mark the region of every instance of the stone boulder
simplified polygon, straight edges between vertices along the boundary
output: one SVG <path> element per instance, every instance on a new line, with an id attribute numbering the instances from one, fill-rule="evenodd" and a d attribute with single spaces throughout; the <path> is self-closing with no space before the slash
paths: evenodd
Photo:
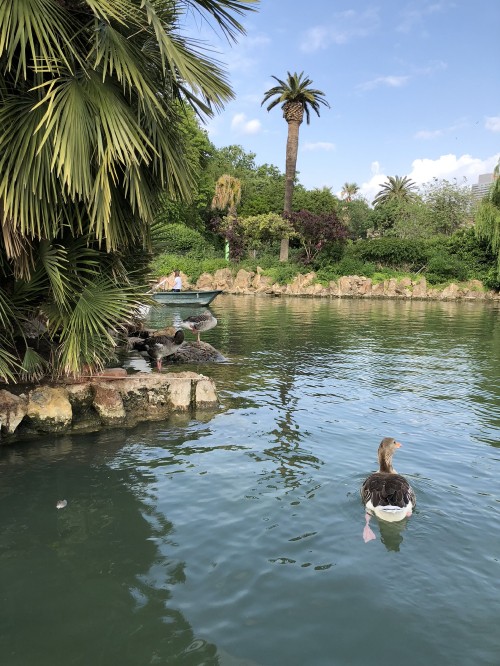
<path id="1" fill-rule="evenodd" d="M 29 393 L 26 416 L 30 429 L 42 432 L 63 432 L 67 430 L 72 421 L 72 410 L 67 391 L 62 388 L 55 388 L 47 386 L 39 386 Z"/>
<path id="2" fill-rule="evenodd" d="M 126 414 L 122 397 L 119 391 L 113 386 L 99 384 L 94 387 L 93 405 L 103 425 L 115 425 L 122 424 L 126 418 Z"/>
<path id="3" fill-rule="evenodd" d="M 26 415 L 28 399 L 24 394 L 18 396 L 5 390 L 0 390 L 0 431 L 6 434 L 12 434 L 16 429 Z"/>
<path id="4" fill-rule="evenodd" d="M 252 289 L 253 285 L 252 283 L 255 276 L 255 272 L 250 272 L 240 268 L 235 278 L 233 283 L 232 290 L 235 293 L 249 293 Z"/>
<path id="5" fill-rule="evenodd" d="M 413 282 L 412 297 L 422 299 L 427 297 L 427 282 L 424 276 L 417 281 L 418 282 Z"/>

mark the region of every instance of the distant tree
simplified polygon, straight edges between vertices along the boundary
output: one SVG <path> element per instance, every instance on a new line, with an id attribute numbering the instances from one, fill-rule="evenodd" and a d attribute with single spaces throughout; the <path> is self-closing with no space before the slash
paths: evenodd
<path id="1" fill-rule="evenodd" d="M 338 215 L 347 228 L 350 239 L 366 238 L 368 230 L 372 228 L 374 224 L 373 219 L 373 211 L 368 204 L 365 199 L 360 198 L 350 201 L 344 200 L 339 204 Z"/>
<path id="2" fill-rule="evenodd" d="M 472 221 L 473 199 L 471 189 L 465 182 L 461 185 L 456 182 L 434 178 L 430 183 L 426 183 L 422 188 L 422 198 L 429 211 L 431 229 L 433 233 L 450 235 L 459 228 Z"/>
<path id="3" fill-rule="evenodd" d="M 293 193 L 295 182 L 299 137 L 299 129 L 305 113 L 308 125 L 310 121 L 310 110 L 312 110 L 319 116 L 320 104 L 330 107 L 322 91 L 311 87 L 312 80 L 304 76 L 304 72 L 292 75 L 289 71 L 286 82 L 274 76 L 272 77 L 279 83 L 265 92 L 262 105 L 271 100 L 267 107 L 268 112 L 280 103 L 283 112 L 283 116 L 288 124 L 288 131 L 286 151 L 285 192 L 283 212 L 287 214 L 292 212 Z M 283 238 L 281 244 L 280 261 L 288 261 L 288 238 Z"/>
<path id="4" fill-rule="evenodd" d="M 408 201 L 402 201 L 395 199 L 387 199 L 389 200 L 380 202 L 373 208 L 372 215 L 373 226 L 374 230 L 380 234 L 386 234 L 395 226 L 398 221 L 407 219 L 410 214 L 410 206 Z"/>
<path id="5" fill-rule="evenodd" d="M 215 192 L 211 205 L 212 209 L 222 212 L 227 210 L 227 215 L 224 219 L 223 223 L 218 226 L 224 233 L 226 240 L 226 258 L 235 258 L 231 256 L 231 241 L 235 236 L 237 221 L 237 207 L 241 198 L 241 180 L 227 174 L 223 174 L 216 183 Z M 233 243 L 233 250 L 235 248 Z"/>
<path id="6" fill-rule="evenodd" d="M 290 221 L 296 233 L 300 244 L 304 252 L 305 263 L 309 264 L 314 260 L 327 244 L 336 241 L 344 241 L 347 237 L 347 230 L 338 217 L 336 213 L 322 214 L 318 215 L 305 210 L 283 216 Z"/>
<path id="7" fill-rule="evenodd" d="M 360 188 L 355 182 L 351 183 L 345 182 L 342 188 L 341 195 L 344 200 L 348 202 L 351 202 L 354 196 L 359 192 Z"/>
<path id="8" fill-rule="evenodd" d="M 282 214 L 272 213 L 258 215 L 239 218 L 239 225 L 241 234 L 248 250 L 254 254 L 273 243 L 278 241 L 285 236 L 291 237 L 295 235 L 293 227 L 289 221 L 283 218 Z"/>
<path id="9" fill-rule="evenodd" d="M 295 187 L 293 205 L 293 210 L 307 210 L 316 214 L 325 214 L 334 212 L 338 209 L 339 202 L 338 198 L 332 193 L 331 188 L 325 187 L 308 190 L 299 184 Z"/>
<path id="10" fill-rule="evenodd" d="M 393 177 L 388 177 L 387 181 L 383 186 L 373 201 L 373 204 L 376 206 L 390 202 L 404 202 L 414 200 L 417 196 L 416 192 L 417 186 L 414 182 L 406 176 L 404 177 L 397 176 Z"/>
<path id="11" fill-rule="evenodd" d="M 285 177 L 276 166 L 265 164 L 257 167 L 252 171 L 247 172 L 242 179 L 242 195 L 241 204 L 239 210 L 241 216 L 260 215 L 270 213 L 282 213 L 285 184 Z"/>

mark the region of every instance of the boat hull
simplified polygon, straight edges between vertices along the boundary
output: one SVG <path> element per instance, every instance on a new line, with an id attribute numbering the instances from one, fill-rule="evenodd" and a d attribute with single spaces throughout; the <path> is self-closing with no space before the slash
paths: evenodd
<path id="1" fill-rule="evenodd" d="M 212 291 L 202 291 L 160 292 L 155 292 L 152 297 L 158 302 L 165 305 L 190 305 L 205 306 L 211 303 L 223 290 L 214 290 Z"/>

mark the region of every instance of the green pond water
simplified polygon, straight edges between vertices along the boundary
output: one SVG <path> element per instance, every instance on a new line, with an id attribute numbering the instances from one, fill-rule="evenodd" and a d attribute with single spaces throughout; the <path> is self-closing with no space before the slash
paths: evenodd
<path id="1" fill-rule="evenodd" d="M 160 664 L 187 666 L 375 666 L 398 663 L 408 666 L 498 666 L 500 662 L 500 307 L 491 304 L 266 298 L 220 296 L 210 305 L 219 325 L 201 337 L 227 356 L 227 363 L 189 368 L 214 378 L 221 398 L 221 410 L 87 435 L 40 439 L 0 449 L 0 664 L 4 666 L 141 666 Z M 396 469 L 409 478 L 417 494 L 417 509 L 408 521 L 394 524 L 370 523 L 378 539 L 363 543 L 364 513 L 359 497 L 360 482 L 376 467 L 376 449 L 383 436 L 393 436 L 404 444 L 395 456 Z M 176 323 L 192 311 L 159 307 L 150 316 L 158 327 Z M 131 372 L 151 367 L 142 357 L 132 354 L 124 362 Z M 66 499 L 67 507 L 57 510 L 56 501 Z"/>

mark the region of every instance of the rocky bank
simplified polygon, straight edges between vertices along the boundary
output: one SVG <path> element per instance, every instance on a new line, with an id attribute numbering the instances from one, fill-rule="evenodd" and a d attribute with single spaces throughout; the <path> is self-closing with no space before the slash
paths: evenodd
<path id="1" fill-rule="evenodd" d="M 254 272 L 240 269 L 234 277 L 229 269 L 220 269 L 213 274 L 203 273 L 195 283 L 191 283 L 187 275 L 182 274 L 184 289 L 214 290 L 219 289 L 229 294 L 251 294 L 284 295 L 310 297 L 351 298 L 376 298 L 450 300 L 500 300 L 500 293 L 485 290 L 482 283 L 476 279 L 466 283 L 456 284 L 452 283 L 442 289 L 430 287 L 424 277 L 414 280 L 407 278 L 398 279 L 394 278 L 375 283 L 369 278 L 361 276 L 344 276 L 324 286 L 316 282 L 316 273 L 298 274 L 290 284 L 280 285 L 264 274 L 260 267 Z M 171 289 L 173 282 L 173 273 L 159 279 L 157 284 L 161 282 L 163 290 Z"/>
<path id="2" fill-rule="evenodd" d="M 93 431 L 112 426 L 132 426 L 141 421 L 150 420 L 163 420 L 173 413 L 217 408 L 219 404 L 215 385 L 212 379 L 193 372 L 143 373 L 128 375 L 124 369 L 111 369 L 99 376 L 72 383 L 34 386 L 23 392 L 20 386 L 15 387 L 16 392 L 4 389 L 0 390 L 0 444 L 44 433 L 60 433 Z"/>

